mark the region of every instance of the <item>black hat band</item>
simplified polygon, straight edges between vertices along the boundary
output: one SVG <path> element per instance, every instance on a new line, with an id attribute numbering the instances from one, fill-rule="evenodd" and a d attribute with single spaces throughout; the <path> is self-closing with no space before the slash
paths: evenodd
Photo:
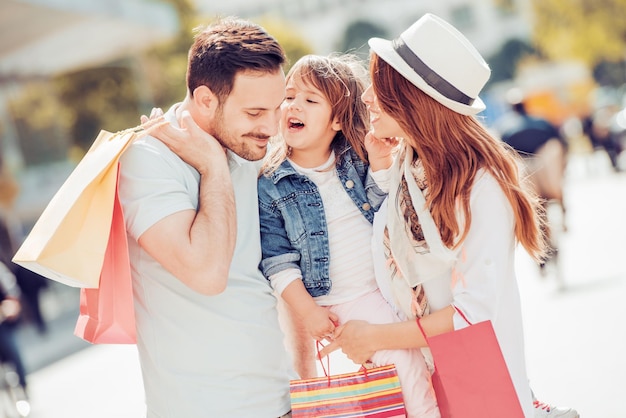
<path id="1" fill-rule="evenodd" d="M 405 62 L 409 66 L 429 85 L 445 97 L 456 102 L 470 106 L 474 103 L 475 99 L 466 95 L 451 84 L 439 75 L 429 67 L 416 55 L 412 51 L 400 37 L 392 41 L 392 45 L 394 49 Z"/>

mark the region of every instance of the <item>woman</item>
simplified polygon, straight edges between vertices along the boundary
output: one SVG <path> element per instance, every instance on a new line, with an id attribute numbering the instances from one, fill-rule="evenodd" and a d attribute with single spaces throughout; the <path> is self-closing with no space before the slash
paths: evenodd
<path id="1" fill-rule="evenodd" d="M 378 350 L 427 347 L 414 319 L 419 316 L 426 334 L 433 336 L 468 326 L 456 309 L 464 313 L 471 323 L 491 320 L 526 417 L 578 417 L 577 411 L 557 409 L 533 400 L 525 368 L 521 305 L 514 267 L 515 248 L 518 241 L 539 262 L 546 254 L 546 243 L 541 231 L 543 219 L 537 199 L 520 183 L 515 153 L 489 134 L 474 116 L 486 107 L 477 95 L 488 79 L 491 72 L 482 57 L 463 35 L 445 21 L 428 13 L 393 41 L 374 38 L 369 41 L 372 52 L 370 64 L 372 84 L 361 97 L 370 109 L 372 132 L 378 138 L 403 137 L 404 143 L 394 164 L 388 203 L 382 207 L 375 220 L 373 246 L 379 286 L 388 299 L 393 301 L 408 320 L 393 324 L 372 324 L 353 320 L 336 329 L 334 342 L 322 352 L 322 356 L 339 346 L 353 362 L 362 363 Z"/>

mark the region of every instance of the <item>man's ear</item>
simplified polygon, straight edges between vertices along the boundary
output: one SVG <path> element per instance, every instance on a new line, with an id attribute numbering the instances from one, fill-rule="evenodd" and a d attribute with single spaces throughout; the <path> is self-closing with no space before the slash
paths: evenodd
<path id="1" fill-rule="evenodd" d="M 196 107 L 200 113 L 202 113 L 205 117 L 212 118 L 216 111 L 218 107 L 218 100 L 216 95 L 206 86 L 200 86 L 194 89 L 193 96 L 193 100 Z"/>
<path id="2" fill-rule="evenodd" d="M 334 118 L 333 123 L 332 121 L 331 127 L 334 131 L 338 132 L 342 129 L 340 121 L 339 122 L 338 118 Z"/>

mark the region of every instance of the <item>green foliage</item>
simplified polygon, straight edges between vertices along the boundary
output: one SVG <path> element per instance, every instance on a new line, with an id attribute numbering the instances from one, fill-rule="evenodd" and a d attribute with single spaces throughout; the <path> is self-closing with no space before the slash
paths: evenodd
<path id="1" fill-rule="evenodd" d="M 72 116 L 62 105 L 54 93 L 52 85 L 44 80 L 30 83 L 23 88 L 20 95 L 9 100 L 8 105 L 9 112 L 12 116 L 24 161 L 28 165 L 37 165 L 45 163 L 64 160 L 67 156 L 67 149 L 70 141 L 63 133 L 72 123 Z"/>
<path id="2" fill-rule="evenodd" d="M 128 64 L 120 61 L 119 65 L 85 70 L 57 77 L 54 81 L 59 99 L 72 114 L 73 123 L 69 132 L 73 143 L 82 149 L 87 150 L 101 129 L 112 131 L 120 130 L 139 124 L 137 84 L 131 68 Z"/>
<path id="3" fill-rule="evenodd" d="M 515 77 L 517 69 L 520 63 L 526 58 L 537 54 L 537 52 L 530 44 L 518 39 L 511 39 L 504 43 L 498 52 L 496 53 L 487 60 L 492 71 L 489 83 L 495 83 L 501 81 L 512 79 Z"/>
<path id="4" fill-rule="evenodd" d="M 196 28 L 209 23 L 213 19 L 205 20 L 197 12 L 194 0 L 164 0 L 173 6 L 179 16 L 179 31 L 172 39 L 147 51 L 139 58 L 141 73 L 152 94 L 152 103 L 142 104 L 141 109 L 142 114 L 148 114 L 153 106 L 160 107 L 164 109 L 183 99 L 186 93 L 186 79 L 187 55 Z"/>
<path id="5" fill-rule="evenodd" d="M 59 98 L 69 115 L 70 125 L 68 132 L 72 143 L 85 153 L 98 133 L 102 129 L 114 131 L 137 125 L 141 114 L 149 114 L 153 107 L 167 108 L 173 103 L 183 98 L 186 92 L 185 77 L 187 54 L 197 14 L 191 0 L 167 0 L 177 11 L 180 23 L 179 32 L 173 39 L 141 55 L 122 60 L 103 67 L 89 69 L 59 76 L 54 81 Z"/>
<path id="6" fill-rule="evenodd" d="M 593 76 L 599 85 L 619 87 L 626 84 L 626 60 L 624 61 L 617 61 L 613 62 L 609 61 L 603 61 L 594 66 L 593 71 Z"/>
<path id="7" fill-rule="evenodd" d="M 626 0 L 533 0 L 536 22 L 534 30 L 535 41 L 539 48 L 549 57 L 554 60 L 569 59 L 579 59 L 591 67 L 603 61 L 623 61 L 626 54 Z"/>
<path id="8" fill-rule="evenodd" d="M 353 53 L 365 61 L 369 60 L 369 47 L 367 42 L 370 38 L 375 37 L 387 38 L 388 34 L 385 29 L 368 21 L 353 21 L 347 28 L 343 38 L 339 47 L 339 51 Z"/>
<path id="9" fill-rule="evenodd" d="M 149 114 L 153 107 L 168 108 L 174 103 L 183 99 L 186 93 L 186 79 L 187 55 L 196 27 L 210 23 L 214 17 L 208 19 L 198 14 L 193 0 L 164 0 L 173 5 L 179 17 L 179 31 L 172 39 L 140 55 L 121 60 L 103 67 L 87 69 L 57 76 L 47 84 L 29 86 L 20 97 L 13 102 L 12 109 L 25 160 L 28 165 L 67 158 L 68 150 L 79 159 L 87 150 L 101 129 L 114 131 L 137 125 L 141 114 Z M 294 28 L 284 22 L 264 17 L 257 21 L 283 45 L 291 64 L 305 54 L 312 53 L 312 48 Z"/>
<path id="10" fill-rule="evenodd" d="M 263 16 L 258 19 L 253 20 L 264 28 L 267 32 L 276 38 L 276 39 L 283 47 L 287 56 L 288 61 L 284 72 L 288 72 L 289 68 L 300 58 L 305 55 L 313 53 L 313 49 L 309 42 L 299 33 L 297 29 L 285 21 L 267 16 Z"/>

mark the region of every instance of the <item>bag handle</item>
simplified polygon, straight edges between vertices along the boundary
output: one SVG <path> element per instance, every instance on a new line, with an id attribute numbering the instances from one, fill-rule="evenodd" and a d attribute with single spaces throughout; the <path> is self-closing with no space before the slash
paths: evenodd
<path id="1" fill-rule="evenodd" d="M 426 342 L 428 343 L 428 337 L 423 328 L 421 324 L 420 317 L 416 317 L 416 322 Z M 468 324 L 468 325 L 472 325 L 472 324 L 467 318 L 465 315 L 459 308 L 454 305 L 452 305 L 458 313 Z"/>
<path id="2" fill-rule="evenodd" d="M 317 358 L 320 363 L 325 376 L 328 378 L 328 382 L 330 386 L 330 360 L 328 354 L 326 357 L 326 366 L 325 368 L 324 363 L 321 357 L 320 350 L 326 346 L 321 342 L 322 341 L 316 340 L 316 346 Z"/>
<path id="3" fill-rule="evenodd" d="M 326 346 L 320 341 L 316 339 L 316 344 L 317 358 L 320 363 L 325 376 L 326 376 L 329 387 L 331 383 L 330 364 L 330 358 L 328 354 L 326 357 L 326 367 L 320 354 L 320 350 Z M 367 378 L 367 372 L 368 368 L 364 363 L 359 370 L 363 372 L 365 377 Z M 373 363 L 368 363 L 371 364 Z"/>

